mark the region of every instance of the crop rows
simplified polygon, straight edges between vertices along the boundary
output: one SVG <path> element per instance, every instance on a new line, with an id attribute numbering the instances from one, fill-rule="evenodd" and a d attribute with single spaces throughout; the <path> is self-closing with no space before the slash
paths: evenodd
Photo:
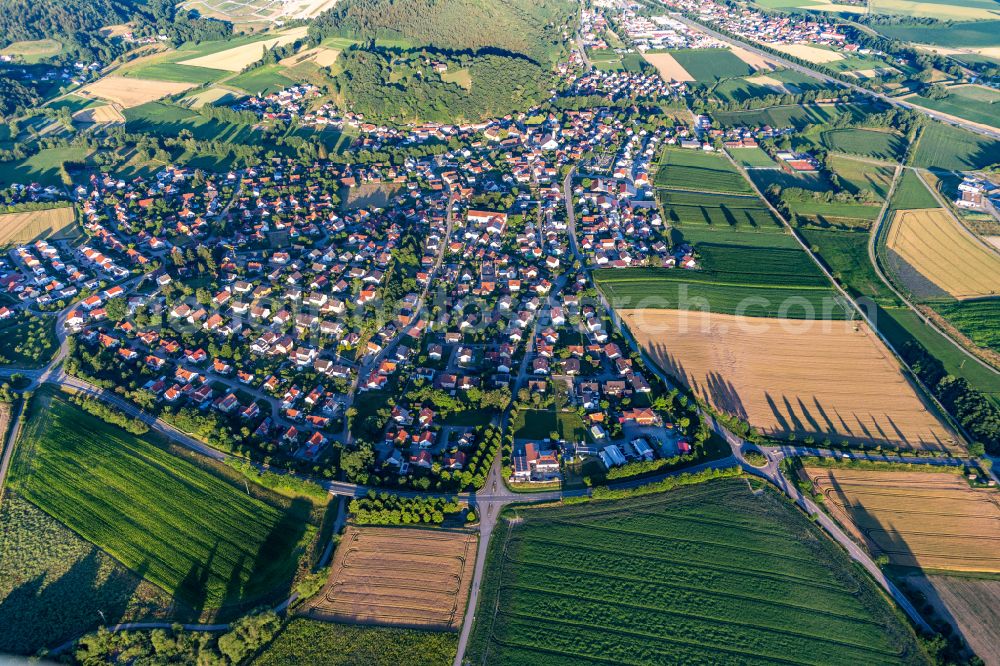
<path id="1" fill-rule="evenodd" d="M 908 663 L 919 657 L 914 635 L 891 614 L 877 590 L 832 546 L 819 537 L 811 525 L 770 491 L 755 496 L 738 480 L 673 491 L 668 495 L 611 503 L 594 503 L 557 510 L 539 509 L 525 512 L 494 541 L 470 655 L 474 663 L 555 665 L 589 663 L 654 664 L 695 663 L 752 664 L 799 663 L 811 664 Z"/>
<path id="2" fill-rule="evenodd" d="M 505 615 L 525 618 L 542 617 L 547 622 L 558 621 L 614 631 L 622 627 L 622 618 L 628 618 L 627 630 L 664 638 L 698 642 L 704 645 L 737 646 L 739 650 L 778 659 L 790 654 L 836 654 L 835 660 L 824 663 L 855 664 L 896 657 L 886 646 L 876 625 L 861 625 L 855 622 L 841 624 L 819 617 L 805 630 L 801 624 L 809 615 L 800 611 L 775 612 L 773 608 L 721 603 L 713 609 L 702 606 L 703 598 L 696 596 L 687 600 L 690 610 L 675 613 L 669 610 L 673 600 L 668 597 L 657 600 L 669 603 L 667 607 L 644 607 L 641 603 L 650 598 L 640 593 L 639 598 L 614 596 L 610 592 L 619 590 L 594 588 L 592 580 L 587 580 L 587 588 L 568 591 L 561 587 L 549 586 L 536 590 L 520 589 L 504 590 L 501 594 L 501 612 Z M 846 631 L 851 640 L 831 638 Z M 587 598 L 595 590 L 599 596 Z"/>
<path id="3" fill-rule="evenodd" d="M 35 413 L 24 438 L 31 441 L 31 474 L 17 480 L 25 497 L 136 572 L 170 592 L 195 605 L 217 606 L 227 601 L 261 597 L 292 576 L 296 565 L 294 553 L 311 531 L 300 515 L 293 518 L 277 507 L 252 498 L 230 484 L 187 461 L 178 459 L 143 439 L 133 437 L 54 396 L 49 411 Z"/>
<path id="4" fill-rule="evenodd" d="M 743 177 L 730 162 L 720 155 L 691 151 L 668 149 L 663 154 L 655 180 L 657 185 L 661 187 L 699 192 L 736 193 L 752 194 L 753 190 Z"/>

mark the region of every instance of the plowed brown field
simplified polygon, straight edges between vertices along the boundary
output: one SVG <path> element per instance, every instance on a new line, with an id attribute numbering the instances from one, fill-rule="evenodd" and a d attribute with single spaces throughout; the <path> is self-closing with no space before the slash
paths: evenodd
<path id="1" fill-rule="evenodd" d="M 971 489 L 962 476 L 953 473 L 903 472 L 884 472 L 843 469 L 807 468 L 806 472 L 816 489 L 826 497 L 825 504 L 838 520 L 864 539 L 873 552 L 887 554 L 894 565 L 963 571 L 1000 572 L 1000 498 L 995 490 Z"/>
<path id="2" fill-rule="evenodd" d="M 829 437 L 834 441 L 870 442 L 917 449 L 951 449 L 959 447 L 955 437 L 925 405 L 889 351 L 864 323 L 845 321 L 807 321 L 753 318 L 672 310 L 627 310 L 619 313 L 636 338 L 663 370 L 680 380 L 716 408 L 745 420 L 767 435 Z"/>
<path id="3" fill-rule="evenodd" d="M 946 211 L 939 209 L 897 210 L 887 237 L 885 245 L 925 278 L 957 299 L 972 298 L 1000 294 L 1000 255 L 960 228 L 958 224 Z"/>
<path id="4" fill-rule="evenodd" d="M 306 610 L 306 614 L 317 619 L 426 628 L 457 629 L 463 621 L 476 556 L 477 537 L 474 533 L 460 530 L 403 528 L 348 527 L 337 550 L 327 585 Z"/>

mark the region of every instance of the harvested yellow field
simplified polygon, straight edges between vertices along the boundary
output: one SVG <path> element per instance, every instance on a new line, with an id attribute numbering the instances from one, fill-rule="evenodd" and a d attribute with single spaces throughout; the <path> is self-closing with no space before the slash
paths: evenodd
<path id="1" fill-rule="evenodd" d="M 72 237 L 73 233 L 71 228 L 75 220 L 75 215 L 72 205 L 63 207 L 34 211 L 0 214 L 0 245 L 21 244 L 40 239 L 56 239 Z"/>
<path id="2" fill-rule="evenodd" d="M 777 92 L 786 94 L 794 92 L 785 83 L 773 77 L 763 74 L 747 77 L 746 79 L 748 83 L 764 86 L 771 88 Z"/>
<path id="3" fill-rule="evenodd" d="M 670 53 L 644 53 L 643 58 L 654 67 L 664 81 L 669 82 L 673 81 L 682 82 L 695 81 L 695 78 L 690 75 Z"/>
<path id="4" fill-rule="evenodd" d="M 477 534 L 466 530 L 368 527 L 360 528 L 352 526 L 346 530 L 336 553 L 327 585 L 305 611 L 307 616 L 327 620 L 424 628 L 457 629 L 462 623 L 471 584 L 477 546 Z"/>
<path id="5" fill-rule="evenodd" d="M 637 341 L 664 370 L 681 381 L 712 406 L 748 422 L 764 434 L 781 437 L 791 434 L 840 441 L 865 442 L 915 449 L 945 450 L 958 448 L 955 437 L 926 406 L 902 372 L 896 360 L 865 323 L 845 321 L 815 321 L 751 318 L 725 314 L 650 309 L 619 311 Z"/>
<path id="6" fill-rule="evenodd" d="M 179 62 L 179 64 L 236 72 L 240 72 L 249 65 L 261 60 L 264 49 L 270 49 L 276 46 L 283 46 L 305 37 L 307 30 L 306 25 L 283 32 L 273 38 L 249 43 L 219 52 Z"/>
<path id="7" fill-rule="evenodd" d="M 958 299 L 976 298 L 1000 293 L 1000 255 L 965 231 L 948 212 L 940 209 L 897 210 L 887 236 L 886 246 L 896 257 L 889 256 L 891 262 L 897 258 L 904 263 L 896 269 L 903 283 L 913 283 L 916 277 L 906 274 L 911 269 L 943 291 Z"/>
<path id="8" fill-rule="evenodd" d="M 991 58 L 995 59 L 1000 60 L 1000 46 L 996 47 L 984 47 L 986 48 L 973 49 L 973 51 L 981 55 Z"/>
<path id="9" fill-rule="evenodd" d="M 840 53 L 832 50 L 801 44 L 771 44 L 770 46 L 782 52 L 808 61 L 814 63 L 827 63 L 843 59 L 845 57 Z"/>
<path id="10" fill-rule="evenodd" d="M 816 489 L 825 496 L 825 504 L 838 519 L 863 539 L 874 553 L 887 555 L 891 563 L 903 566 L 962 571 L 1000 572 L 1000 499 L 994 489 L 972 489 L 961 475 L 953 473 L 906 472 L 819 468 L 807 468 L 806 473 Z"/>
<path id="11" fill-rule="evenodd" d="M 76 122 L 87 124 L 100 123 L 124 123 L 126 118 L 111 104 L 83 109 L 74 113 L 72 118 Z"/>
<path id="12" fill-rule="evenodd" d="M 923 593 L 929 603 L 936 608 L 940 617 L 953 617 L 959 632 L 973 650 L 984 662 L 986 666 L 1000 666 L 1000 580 L 987 580 L 945 575 L 914 575 L 905 577 L 906 582 Z"/>
<path id="13" fill-rule="evenodd" d="M 192 109 L 199 109 L 207 105 L 211 105 L 232 100 L 239 96 L 231 90 L 219 87 L 212 87 L 191 94 L 180 100 L 180 103 Z"/>
<path id="14" fill-rule="evenodd" d="M 341 52 L 340 50 L 321 46 L 319 46 L 285 58 L 279 62 L 282 66 L 290 67 L 305 62 L 311 62 L 320 67 L 329 67 L 335 63 Z"/>
<path id="15" fill-rule="evenodd" d="M 196 86 L 191 83 L 161 81 L 110 75 L 86 86 L 78 91 L 80 95 L 103 99 L 118 104 L 125 109 L 137 106 L 185 91 Z"/>
<path id="16" fill-rule="evenodd" d="M 769 71 L 775 68 L 775 64 L 764 57 L 740 47 L 734 46 L 730 46 L 730 51 L 746 63 L 756 70 L 761 71 Z"/>

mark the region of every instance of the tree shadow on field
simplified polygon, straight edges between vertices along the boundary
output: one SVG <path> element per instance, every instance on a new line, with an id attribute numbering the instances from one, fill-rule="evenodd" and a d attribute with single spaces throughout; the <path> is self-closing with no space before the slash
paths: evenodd
<path id="1" fill-rule="evenodd" d="M 56 579 L 46 585 L 47 573 L 42 573 L 20 584 L 0 602 L 0 653 L 27 655 L 34 654 L 43 648 L 53 647 L 104 624 L 115 624 L 121 621 L 147 570 L 145 564 L 132 573 L 120 566 L 113 566 L 103 581 L 99 581 L 102 565 L 99 550 L 95 547 Z"/>
<path id="2" fill-rule="evenodd" d="M 298 561 L 306 551 L 308 544 L 301 543 L 307 527 L 312 508 L 312 503 L 302 498 L 296 498 L 291 501 L 279 520 L 261 543 L 255 558 L 249 569 L 239 600 L 243 604 L 253 604 L 268 600 L 284 600 L 291 592 Z"/>
<path id="3" fill-rule="evenodd" d="M 181 605 L 177 613 L 177 620 L 183 622 L 194 622 L 199 619 L 205 607 L 208 596 L 208 585 L 212 569 L 212 565 L 218 549 L 218 542 L 213 547 L 204 563 L 192 561 L 187 574 L 177 587 L 174 593 Z"/>
<path id="4" fill-rule="evenodd" d="M 946 635 L 950 633 L 946 625 L 950 624 L 958 637 L 967 642 L 951 614 L 918 563 L 914 552 L 903 535 L 881 520 L 860 501 L 848 503 L 846 494 L 836 476 L 837 468 L 828 469 L 830 494 L 825 499 L 830 503 L 830 495 L 838 498 L 843 504 L 857 530 L 863 534 L 864 545 L 873 558 L 883 555 L 888 557 L 888 565 L 881 566 L 885 575 L 894 582 L 911 602 L 921 617 L 937 631 Z M 881 610 L 882 595 L 874 595 L 858 595 L 859 600 L 873 611 L 874 618 L 885 615 Z M 901 632 L 891 628 L 888 638 L 895 643 L 894 647 L 901 647 L 905 640 L 905 629 Z M 910 582 L 909 577 L 928 582 L 918 589 Z M 858 540 L 852 534 L 851 539 Z M 885 623 L 889 627 L 896 626 Z"/>

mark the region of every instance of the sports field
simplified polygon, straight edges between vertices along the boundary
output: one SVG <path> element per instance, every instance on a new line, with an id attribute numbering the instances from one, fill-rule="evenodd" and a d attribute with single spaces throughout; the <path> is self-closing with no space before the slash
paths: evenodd
<path id="1" fill-rule="evenodd" d="M 311 505 L 300 501 L 289 502 L 274 498 L 268 502 L 248 496 L 242 484 L 237 486 L 187 460 L 172 455 L 146 437 L 136 437 L 85 412 L 59 394 L 36 392 L 19 447 L 12 480 L 18 493 L 146 579 L 176 596 L 183 608 L 196 612 L 225 605 L 266 602 L 288 591 L 299 558 L 315 529 L 308 522 Z"/>
<path id="2" fill-rule="evenodd" d="M 0 246 L 21 243 L 27 243 L 37 239 L 59 239 L 71 237 L 75 234 L 70 228 L 76 219 L 72 205 L 43 210 L 14 213 L 0 214 Z"/>
<path id="3" fill-rule="evenodd" d="M 964 230 L 948 212 L 940 209 L 897 210 L 886 238 L 887 259 L 899 278 L 916 295 L 935 296 L 935 289 L 958 299 L 975 298 L 1000 294 L 1000 255 Z"/>
<path id="4" fill-rule="evenodd" d="M 834 442 L 871 443 L 927 450 L 957 450 L 957 442 L 916 393 L 892 355 L 865 323 L 857 321 L 811 321 L 749 318 L 717 313 L 685 312 L 674 310 L 625 310 L 619 313 L 636 339 L 667 373 L 677 378 L 714 407 L 748 422 L 765 435 L 829 438 Z"/>
<path id="5" fill-rule="evenodd" d="M 405 528 L 351 527 L 346 530 L 339 543 L 326 587 L 309 605 L 305 613 L 310 618 L 356 623 L 457 630 L 463 621 L 476 556 L 477 538 L 475 533 L 462 530 Z"/>
<path id="6" fill-rule="evenodd" d="M 891 563 L 902 566 L 961 571 L 1000 572 L 1000 497 L 995 489 L 973 489 L 959 473 L 947 473 L 879 471 L 821 468 L 806 468 L 807 474 L 817 491 L 824 495 L 826 505 L 837 519 L 865 542 L 874 553 L 888 555 Z"/>
<path id="7" fill-rule="evenodd" d="M 703 192 L 734 193 L 752 194 L 753 190 L 736 168 L 721 153 L 711 153 L 700 150 L 667 148 L 661 155 L 655 179 L 655 186 L 665 188 Z"/>
<path id="8" fill-rule="evenodd" d="M 472 664 L 516 664 L 753 664 L 802 662 L 804 655 L 816 655 L 819 663 L 835 665 L 924 663 L 912 634 L 869 580 L 804 518 L 771 490 L 753 494 L 743 479 L 711 481 L 644 498 L 543 509 L 522 509 L 504 515 L 493 538 L 468 656 Z"/>
<path id="9" fill-rule="evenodd" d="M 733 159 L 745 167 L 750 168 L 779 168 L 775 162 L 766 152 L 759 148 L 751 147 L 749 148 L 738 148 L 728 149 Z"/>
<path id="10" fill-rule="evenodd" d="M 142 79 L 111 75 L 103 78 L 80 89 L 78 94 L 99 98 L 118 104 L 125 108 L 130 108 L 182 92 L 194 87 L 194 83 L 188 83 Z"/>

